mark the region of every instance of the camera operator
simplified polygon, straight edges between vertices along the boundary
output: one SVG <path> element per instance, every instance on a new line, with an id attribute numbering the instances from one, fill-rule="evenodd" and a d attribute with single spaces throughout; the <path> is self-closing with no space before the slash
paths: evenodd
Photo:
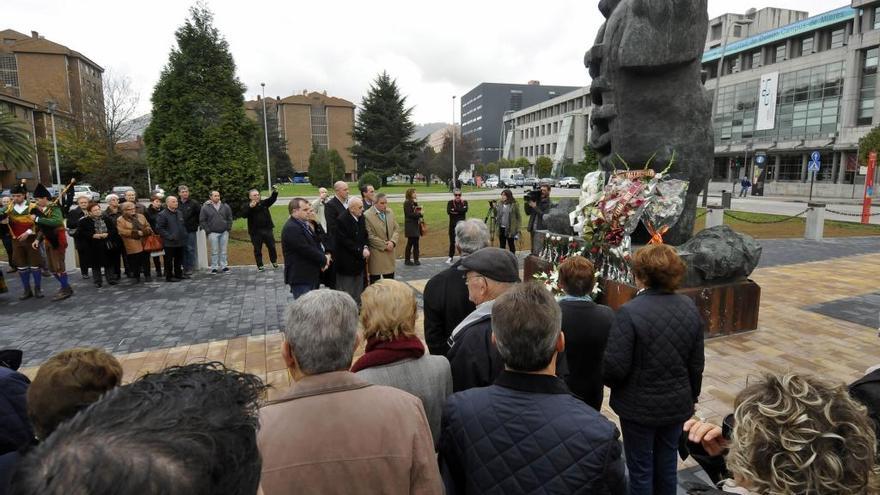
<path id="1" fill-rule="evenodd" d="M 529 216 L 528 230 L 531 235 L 532 242 L 534 242 L 534 234 L 537 230 L 544 230 L 543 215 L 549 212 L 551 207 L 550 196 L 551 185 L 547 184 L 541 184 L 539 191 L 530 191 L 526 196 L 526 202 L 524 206 L 525 213 Z"/>

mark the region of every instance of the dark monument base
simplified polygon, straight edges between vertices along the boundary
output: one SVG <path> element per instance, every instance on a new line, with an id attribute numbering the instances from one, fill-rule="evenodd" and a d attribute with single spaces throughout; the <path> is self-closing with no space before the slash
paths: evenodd
<path id="1" fill-rule="evenodd" d="M 757 329 L 761 289 L 754 281 L 746 280 L 679 289 L 677 293 L 687 296 L 693 299 L 707 324 L 706 338 L 728 335 Z M 599 302 L 616 310 L 635 296 L 637 288 L 611 281 L 604 281 Z M 535 255 L 529 255 L 524 262 L 524 280 L 531 280 L 534 273 L 549 272 L 551 265 Z"/>

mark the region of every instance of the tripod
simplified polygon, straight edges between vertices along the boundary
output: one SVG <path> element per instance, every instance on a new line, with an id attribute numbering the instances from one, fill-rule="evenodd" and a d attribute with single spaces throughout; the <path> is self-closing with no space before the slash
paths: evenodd
<path id="1" fill-rule="evenodd" d="M 497 212 L 496 207 L 496 201 L 489 201 L 489 209 L 484 219 L 484 222 L 489 230 L 490 236 L 490 243 L 494 243 L 495 238 L 496 226 L 495 220 Z"/>

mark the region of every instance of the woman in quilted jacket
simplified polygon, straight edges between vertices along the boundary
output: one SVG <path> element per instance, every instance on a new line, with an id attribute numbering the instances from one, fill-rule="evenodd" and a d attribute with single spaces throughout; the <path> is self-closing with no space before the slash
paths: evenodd
<path id="1" fill-rule="evenodd" d="M 673 247 L 665 245 L 649 245 L 636 252 L 633 258 L 633 269 L 638 289 L 637 296 L 621 307 L 616 314 L 617 326 L 612 328 L 605 354 L 603 376 L 605 384 L 611 388 L 610 405 L 619 416 L 630 477 L 629 495 L 675 494 L 677 483 L 677 451 L 684 422 L 692 417 L 700 392 L 704 362 L 703 332 L 705 325 L 692 299 L 675 293 L 685 272 L 685 266 Z"/>

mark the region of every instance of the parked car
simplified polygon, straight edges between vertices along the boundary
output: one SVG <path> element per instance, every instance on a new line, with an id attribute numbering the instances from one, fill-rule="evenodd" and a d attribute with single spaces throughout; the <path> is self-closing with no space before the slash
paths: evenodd
<path id="1" fill-rule="evenodd" d="M 90 185 L 86 184 L 78 184 L 74 186 L 74 200 L 76 200 L 80 197 L 87 197 L 91 201 L 96 202 L 100 200 L 100 194 L 92 189 Z"/>
<path id="2" fill-rule="evenodd" d="M 293 177 L 293 183 L 296 184 L 308 184 L 309 182 L 309 177 L 307 176 L 297 176 Z"/>
<path id="3" fill-rule="evenodd" d="M 160 198 L 160 199 L 164 199 L 166 193 L 164 189 L 159 185 L 157 184 L 153 189 L 150 194 L 150 197 L 154 196 L 154 195 Z"/>
<path id="4" fill-rule="evenodd" d="M 542 185 L 548 185 L 552 187 L 557 187 L 557 183 L 556 179 L 552 178 L 543 178 L 539 179 L 539 186 Z"/>
<path id="5" fill-rule="evenodd" d="M 533 188 L 538 187 L 540 180 L 536 177 L 525 177 L 523 183 L 524 187 L 531 187 Z"/>
<path id="6" fill-rule="evenodd" d="M 490 175 L 487 179 L 485 183 L 485 187 L 490 188 L 498 188 L 499 186 L 499 180 L 498 176 L 494 175 Z"/>
<path id="7" fill-rule="evenodd" d="M 572 188 L 576 188 L 580 186 L 578 180 L 574 177 L 564 177 L 558 182 L 557 186 L 559 187 Z"/>
<path id="8" fill-rule="evenodd" d="M 113 194 L 119 197 L 121 201 L 124 197 L 125 193 L 128 191 L 134 191 L 134 188 L 130 186 L 114 186 L 108 194 Z M 104 201 L 106 201 L 106 197 L 105 195 Z"/>

